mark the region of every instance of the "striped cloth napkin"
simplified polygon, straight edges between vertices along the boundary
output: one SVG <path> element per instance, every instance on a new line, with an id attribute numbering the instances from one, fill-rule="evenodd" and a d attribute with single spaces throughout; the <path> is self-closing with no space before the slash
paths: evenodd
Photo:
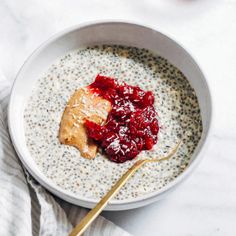
<path id="1" fill-rule="evenodd" d="M 74 225 L 78 223 L 87 211 L 83 208 L 72 205 L 56 198 L 48 193 L 43 187 L 36 183 L 22 166 L 14 150 L 9 137 L 6 120 L 7 116 L 7 108 L 10 86 L 8 82 L 0 72 L 0 191 L 0 235 L 6 236 L 11 235 L 28 236 L 32 235 L 37 236 L 63 236 L 68 235 Z M 128 236 L 129 234 L 109 221 L 100 216 L 93 223 L 83 235 L 90 236 Z"/>

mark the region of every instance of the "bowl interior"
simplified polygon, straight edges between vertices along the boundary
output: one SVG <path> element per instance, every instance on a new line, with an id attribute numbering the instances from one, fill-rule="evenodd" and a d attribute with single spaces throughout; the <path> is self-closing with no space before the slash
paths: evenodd
<path id="1" fill-rule="evenodd" d="M 58 187 L 46 178 L 37 167 L 26 146 L 24 131 L 24 122 L 23 115 L 25 106 L 31 94 L 32 89 L 35 83 L 42 73 L 59 57 L 65 54 L 69 51 L 82 47 L 98 44 L 117 44 L 129 46 L 134 46 L 148 49 L 156 53 L 165 58 L 182 71 L 196 92 L 200 106 L 203 125 L 203 131 L 201 140 L 192 157 L 189 167 L 193 164 L 205 141 L 209 129 L 211 117 L 211 102 L 209 90 L 204 77 L 198 66 L 192 58 L 181 46 L 171 39 L 164 35 L 158 32 L 146 27 L 130 23 L 114 22 L 99 23 L 82 26 L 67 30 L 50 39 L 34 52 L 30 58 L 26 62 L 19 73 L 15 81 L 11 96 L 9 107 L 9 124 L 10 132 L 15 148 L 23 163 L 31 174 L 43 185 L 55 194 L 64 199 L 70 202 L 87 207 L 92 207 L 95 202 L 90 199 L 84 198 L 78 198 Z M 129 202 L 118 202 L 114 201 L 109 205 L 108 209 L 114 209 L 118 210 L 136 207 L 147 204 L 149 199 L 161 197 L 161 195 L 182 179 L 180 175 L 177 179 L 163 189 L 141 199 L 134 200 Z"/>

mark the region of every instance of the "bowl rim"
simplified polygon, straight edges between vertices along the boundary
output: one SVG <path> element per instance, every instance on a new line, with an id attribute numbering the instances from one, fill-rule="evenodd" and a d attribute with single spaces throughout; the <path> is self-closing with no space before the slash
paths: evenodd
<path id="1" fill-rule="evenodd" d="M 111 200 L 109 204 L 108 210 L 112 209 L 113 205 L 116 209 L 119 205 L 121 207 L 127 204 L 136 204 L 153 199 L 156 200 L 183 181 L 189 174 L 193 172 L 197 165 L 203 157 L 203 153 L 205 150 L 209 141 L 210 134 L 212 133 L 213 113 L 212 94 L 207 80 L 205 75 L 200 67 L 198 62 L 188 50 L 172 36 L 159 30 L 152 26 L 145 24 L 133 21 L 121 20 L 97 20 L 95 21 L 89 21 L 81 24 L 77 24 L 67 28 L 55 34 L 45 41 L 40 45 L 30 54 L 21 67 L 17 74 L 15 78 L 11 89 L 8 110 L 8 121 L 9 131 L 13 145 L 21 161 L 26 168 L 33 177 L 43 186 L 51 192 L 61 198 L 67 201 L 77 205 L 88 207 L 97 203 L 99 199 L 91 199 L 86 197 L 80 196 L 65 190 L 53 183 L 48 177 L 46 182 L 32 170 L 23 156 L 15 138 L 14 131 L 12 128 L 12 124 L 14 116 L 11 111 L 13 106 L 14 106 L 13 101 L 14 94 L 15 92 L 16 82 L 24 69 L 36 56 L 48 46 L 52 43 L 65 35 L 74 31 L 83 29 L 88 27 L 95 26 L 113 24 L 123 24 L 136 26 L 152 30 L 160 34 L 165 38 L 173 42 L 178 47 L 185 52 L 192 61 L 201 75 L 204 79 L 205 86 L 208 93 L 208 99 L 210 108 L 208 120 L 208 130 L 206 131 L 204 139 L 202 140 L 202 136 L 197 146 L 202 141 L 202 143 L 195 158 L 187 168 L 179 175 L 173 180 L 165 186 L 159 190 L 157 190 L 136 198 L 125 200 Z M 131 207 L 126 206 L 125 209 L 136 208 L 135 206 Z M 142 205 L 149 204 L 147 203 Z"/>

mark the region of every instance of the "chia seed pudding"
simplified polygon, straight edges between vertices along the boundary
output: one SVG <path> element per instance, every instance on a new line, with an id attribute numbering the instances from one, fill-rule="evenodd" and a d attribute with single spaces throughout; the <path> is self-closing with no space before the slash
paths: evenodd
<path id="1" fill-rule="evenodd" d="M 26 141 L 29 150 L 40 170 L 52 181 L 60 187 L 76 195 L 93 199 L 101 198 L 121 176 L 124 172 L 138 160 L 146 158 L 156 158 L 166 155 L 181 138 L 182 143 L 177 153 L 170 160 L 157 163 L 148 163 L 139 170 L 122 188 L 114 199 L 121 200 L 133 199 L 162 188 L 182 173 L 187 166 L 200 139 L 202 131 L 202 123 L 199 106 L 195 92 L 183 74 L 165 59 L 145 49 L 113 45 L 103 45 L 78 49 L 69 53 L 57 60 L 37 82 L 33 90 L 24 112 Z M 58 135 L 62 114 L 69 99 L 76 89 L 87 86 L 93 82 L 97 74 L 113 77 L 130 85 L 137 86 L 144 90 L 151 90 L 155 97 L 154 107 L 158 113 L 158 120 L 160 127 L 157 144 L 149 151 L 143 151 L 133 160 L 120 164 L 112 162 L 99 151 L 93 161 L 81 157 L 79 150 L 71 146 L 60 144 Z"/>

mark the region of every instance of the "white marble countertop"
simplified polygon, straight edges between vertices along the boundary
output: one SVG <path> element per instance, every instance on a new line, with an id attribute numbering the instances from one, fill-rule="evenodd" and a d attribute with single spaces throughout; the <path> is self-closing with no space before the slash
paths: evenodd
<path id="1" fill-rule="evenodd" d="M 236 235 L 236 90 L 236 0 L 128 0 L 105 0 L 101 1 L 95 0 L 54 0 L 48 1 L 44 0 L 1 0 L 0 5 L 0 67 L 2 71 L 9 80 L 13 80 L 19 68 L 31 52 L 42 42 L 55 33 L 69 26 L 91 20 L 104 19 L 118 19 L 133 20 L 137 22 L 148 24 L 172 36 L 180 42 L 195 56 L 206 75 L 213 95 L 214 109 L 214 126 L 210 144 L 203 160 L 193 174 L 166 199 L 143 208 L 122 212 L 106 212 L 102 214 L 136 236 L 140 235 L 183 236 Z"/>

